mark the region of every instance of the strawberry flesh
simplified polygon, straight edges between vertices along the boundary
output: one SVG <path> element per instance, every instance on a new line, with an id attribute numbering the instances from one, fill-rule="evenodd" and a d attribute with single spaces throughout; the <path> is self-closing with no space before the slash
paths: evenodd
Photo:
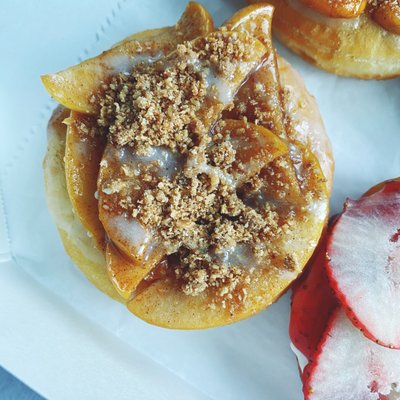
<path id="1" fill-rule="evenodd" d="M 388 181 L 376 192 L 364 197 L 357 201 L 347 201 L 343 212 L 336 223 L 328 240 L 327 249 L 330 261 L 326 264 L 331 285 L 353 324 L 361 330 L 365 336 L 379 344 L 392 348 L 400 348 L 400 191 L 400 181 Z"/>
<path id="2" fill-rule="evenodd" d="M 367 339 L 350 321 L 342 307 L 335 312 L 329 322 L 314 359 L 307 367 L 307 372 L 303 378 L 304 382 L 303 390 L 306 400 L 359 400 L 400 399 L 400 351 L 386 348 Z"/>

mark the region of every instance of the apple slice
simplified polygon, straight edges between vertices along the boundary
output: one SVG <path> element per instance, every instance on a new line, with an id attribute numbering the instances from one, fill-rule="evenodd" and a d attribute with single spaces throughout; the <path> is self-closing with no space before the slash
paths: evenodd
<path id="1" fill-rule="evenodd" d="M 362 330 L 365 335 L 372 340 L 387 347 L 400 348 L 400 199 L 400 181 L 389 181 L 376 192 L 357 201 L 347 200 L 344 210 L 336 223 L 329 241 L 327 250 L 330 260 L 328 264 L 328 273 L 334 289 L 353 323 Z"/>
<path id="2" fill-rule="evenodd" d="M 96 96 L 102 84 L 108 81 L 111 76 L 121 72 L 128 72 L 137 63 L 143 61 L 152 61 L 174 50 L 178 44 L 188 40 L 192 40 L 197 37 L 206 35 L 212 31 L 213 27 L 211 18 L 207 11 L 200 5 L 196 3 L 190 3 L 181 18 L 175 26 L 133 35 L 118 46 L 104 52 L 98 56 L 87 60 L 77 65 L 57 73 L 42 76 L 42 81 L 49 94 L 61 104 L 72 110 L 90 114 L 94 114 L 98 111 L 97 107 Z"/>
<path id="3" fill-rule="evenodd" d="M 287 144 L 281 139 L 267 128 L 244 121 L 228 119 L 222 122 L 220 131 L 225 140 L 227 140 L 235 151 L 235 161 L 233 175 L 237 181 L 238 186 L 242 182 L 246 181 L 251 177 L 257 174 L 265 167 L 276 158 L 288 153 L 289 151 Z"/>
<path id="4" fill-rule="evenodd" d="M 318 247 L 307 267 L 305 274 L 294 284 L 293 289 L 290 319 L 289 332 L 292 341 L 296 348 L 310 361 L 312 360 L 334 309 L 338 307 L 339 303 L 330 287 L 325 265 L 327 261 L 326 256 L 326 247 L 327 233 L 322 238 Z"/>
<path id="5" fill-rule="evenodd" d="M 257 38 L 264 44 L 267 49 L 267 56 L 263 65 L 254 72 L 240 89 L 235 98 L 235 107 L 230 111 L 225 112 L 224 117 L 227 118 L 239 119 L 245 116 L 249 122 L 256 122 L 271 130 L 281 138 L 287 139 L 281 95 L 281 91 L 276 54 L 273 46 L 271 30 L 272 22 L 272 18 L 274 7 L 267 4 L 256 4 L 243 8 L 236 13 L 224 24 L 229 30 L 241 32 L 245 32 Z"/>
<path id="6" fill-rule="evenodd" d="M 117 47 L 121 44 L 134 40 L 143 42 L 155 40 L 164 45 L 168 44 L 176 43 L 178 31 L 182 37 L 180 43 L 188 40 L 192 40 L 197 37 L 204 36 L 208 34 L 214 30 L 213 19 L 207 10 L 201 5 L 195 2 L 190 2 L 187 6 L 182 16 L 175 26 L 147 30 L 130 35 L 114 45 L 113 47 Z"/>
<path id="7" fill-rule="evenodd" d="M 101 161 L 106 142 L 104 137 L 91 132 L 96 126 L 94 118 L 89 116 L 72 111 L 69 117 L 63 121 L 67 126 L 65 158 L 64 157 L 66 181 L 68 193 L 73 209 L 78 216 L 82 224 L 96 242 L 98 248 L 104 251 L 104 229 L 99 219 L 98 206 L 98 202 L 94 195 L 97 190 L 97 179 Z"/>
<path id="8" fill-rule="evenodd" d="M 367 5 L 367 0 L 348 0 L 336 1 L 332 2 L 331 0 L 301 0 L 302 3 L 316 11 L 325 15 L 329 17 L 336 18 L 355 18 L 363 13 Z"/>
<path id="9" fill-rule="evenodd" d="M 339 309 L 332 317 L 325 332 L 314 361 L 305 368 L 305 380 L 303 389 L 306 400 L 374 400 L 391 398 L 396 399 L 400 398 L 400 351 L 385 348 L 365 338 L 351 323 L 343 309 Z"/>
<path id="10" fill-rule="evenodd" d="M 372 12 L 372 16 L 375 21 L 387 30 L 395 34 L 400 35 L 400 3 L 395 1 L 380 1 L 374 8 Z"/>
<path id="11" fill-rule="evenodd" d="M 291 112 L 287 113 L 290 117 L 285 118 L 281 84 L 278 69 L 277 56 L 272 41 L 271 26 L 274 7 L 267 4 L 253 4 L 237 12 L 224 24 L 230 29 L 241 32 L 248 32 L 263 42 L 267 49 L 267 56 L 263 65 L 254 72 L 240 89 L 235 97 L 234 108 L 224 113 L 224 118 L 240 119 L 245 118 L 249 121 L 268 128 L 285 141 L 289 139 L 288 130 L 293 129 L 296 124 L 291 121 Z M 298 181 L 292 158 L 293 152 L 289 153 L 277 159 L 270 167 L 271 172 L 276 175 L 284 177 L 286 187 L 290 187 L 290 191 L 283 194 L 282 187 L 276 192 L 285 197 L 288 201 L 298 203 L 302 202 L 304 197 Z"/>
<path id="12" fill-rule="evenodd" d="M 108 275 L 115 288 L 122 297 L 127 300 L 140 283 L 146 278 L 160 261 L 162 254 L 153 252 L 151 260 L 146 260 L 146 262 L 133 262 L 131 258 L 126 257 L 112 242 L 108 242 L 106 248 L 106 262 Z"/>

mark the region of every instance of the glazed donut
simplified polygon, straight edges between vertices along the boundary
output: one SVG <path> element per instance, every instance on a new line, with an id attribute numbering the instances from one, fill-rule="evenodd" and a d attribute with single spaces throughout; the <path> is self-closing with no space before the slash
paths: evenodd
<path id="1" fill-rule="evenodd" d="M 275 14 L 273 22 L 273 29 L 280 41 L 307 61 L 326 71 L 343 76 L 365 79 L 387 79 L 396 77 L 400 75 L 400 4 L 398 0 L 343 0 L 339 1 L 323 0 L 273 0 L 269 1 L 275 8 Z M 249 3 L 256 3 L 256 0 L 249 0 Z"/>
<path id="2" fill-rule="evenodd" d="M 48 204 L 66 249 L 73 261 L 100 290 L 125 304 L 132 313 L 152 324 L 175 329 L 200 329 L 231 323 L 253 315 L 271 305 L 301 272 L 316 247 L 327 220 L 334 167 L 331 147 L 315 101 L 308 93 L 299 75 L 275 53 L 271 38 L 272 6 L 254 5 L 239 11 L 219 29 L 214 29 L 210 15 L 198 4 L 190 3 L 176 26 L 132 35 L 101 55 L 58 73 L 42 77 L 45 87 L 61 104 L 49 121 L 47 154 L 43 163 Z"/>

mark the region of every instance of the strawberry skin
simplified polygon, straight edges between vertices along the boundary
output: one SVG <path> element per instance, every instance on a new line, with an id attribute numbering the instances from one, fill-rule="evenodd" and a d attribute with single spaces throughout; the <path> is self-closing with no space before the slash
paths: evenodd
<path id="1" fill-rule="evenodd" d="M 309 263 L 305 273 L 296 283 L 293 288 L 290 320 L 289 329 L 289 334 L 294 345 L 310 361 L 313 357 L 333 310 L 338 306 L 338 302 L 334 295 L 333 291 L 329 285 L 329 281 L 326 272 L 326 235 L 321 240 L 316 251 Z"/>

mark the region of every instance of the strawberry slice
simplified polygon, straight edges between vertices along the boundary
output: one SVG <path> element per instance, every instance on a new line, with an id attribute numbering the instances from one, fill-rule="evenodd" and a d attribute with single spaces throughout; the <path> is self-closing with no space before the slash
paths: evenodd
<path id="1" fill-rule="evenodd" d="M 328 241 L 327 250 L 330 260 L 327 265 L 328 274 L 333 288 L 352 322 L 369 338 L 384 346 L 394 348 L 400 348 L 400 191 L 400 181 L 388 181 L 379 190 L 356 201 L 348 200 L 345 205 L 344 210 L 335 225 Z"/>
<path id="2" fill-rule="evenodd" d="M 325 267 L 326 261 L 326 248 L 327 234 L 321 240 L 319 245 L 307 268 L 306 272 L 293 288 L 289 333 L 291 339 L 295 347 L 311 362 L 333 311 L 339 304 L 330 286 Z"/>
<path id="3" fill-rule="evenodd" d="M 362 400 L 395 399 L 400 399 L 400 351 L 386 348 L 366 339 L 350 321 L 342 308 L 333 314 L 323 337 L 314 361 L 307 366 L 305 373 L 303 390 L 306 400 Z"/>

